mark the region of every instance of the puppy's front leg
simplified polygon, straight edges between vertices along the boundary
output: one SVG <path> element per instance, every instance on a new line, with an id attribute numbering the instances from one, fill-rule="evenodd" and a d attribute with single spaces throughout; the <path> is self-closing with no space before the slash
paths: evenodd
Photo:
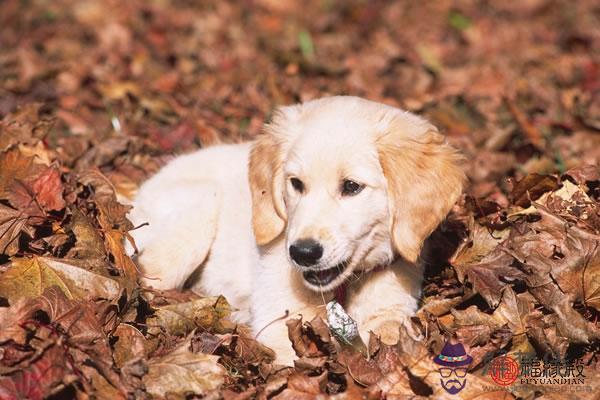
<path id="1" fill-rule="evenodd" d="M 285 256 L 283 240 L 272 247 L 263 249 L 262 262 L 255 270 L 254 290 L 252 296 L 252 328 L 258 340 L 276 352 L 276 363 L 286 365 L 292 365 L 296 356 L 288 335 L 287 320 L 301 316 L 304 321 L 310 321 L 316 316 L 317 312 L 325 310 L 322 297 L 303 286 L 300 273 L 291 267 Z"/>
<path id="2" fill-rule="evenodd" d="M 422 279 L 422 268 L 409 263 L 396 263 L 379 272 L 373 272 L 365 280 L 354 285 L 347 312 L 354 317 L 358 324 L 361 337 L 367 343 L 371 331 L 380 336 L 382 341 L 387 344 L 395 344 L 399 338 L 399 329 L 401 324 L 405 324 L 414 314 L 418 307 L 418 299 L 420 295 Z"/>
<path id="3" fill-rule="evenodd" d="M 128 217 L 139 228 L 131 232 L 140 253 L 138 259 L 143 269 L 142 283 L 160 290 L 181 288 L 186 280 L 205 259 L 213 242 L 219 215 L 219 191 L 214 183 L 207 181 L 180 180 L 163 178 L 160 173 L 141 188 L 133 204 L 133 208 Z M 128 245 L 130 254 L 134 251 Z"/>
<path id="4" fill-rule="evenodd" d="M 270 348 L 275 352 L 275 363 L 289 366 L 293 366 L 293 361 L 297 358 L 287 334 L 288 331 L 284 321 L 277 321 L 267 327 L 262 331 L 259 332 L 258 340 L 265 345 Z"/>

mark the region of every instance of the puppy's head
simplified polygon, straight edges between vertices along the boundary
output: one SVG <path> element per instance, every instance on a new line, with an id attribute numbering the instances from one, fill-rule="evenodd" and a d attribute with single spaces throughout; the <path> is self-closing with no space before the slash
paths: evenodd
<path id="1" fill-rule="evenodd" d="M 257 139 L 250 156 L 249 177 L 253 203 L 253 228 L 258 245 L 266 245 L 282 236 L 290 262 L 301 270 L 307 287 L 317 291 L 330 291 L 353 275 L 391 262 L 398 254 L 410 262 L 416 262 L 423 242 L 448 213 L 462 191 L 464 175 L 459 166 L 461 158 L 429 122 L 414 115 L 395 108 L 354 97 L 332 97 L 278 109 L 271 123 L 266 125 L 264 134 Z"/>

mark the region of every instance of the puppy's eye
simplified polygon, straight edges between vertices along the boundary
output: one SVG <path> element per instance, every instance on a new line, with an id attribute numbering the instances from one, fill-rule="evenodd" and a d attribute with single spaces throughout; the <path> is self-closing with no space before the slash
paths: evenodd
<path id="1" fill-rule="evenodd" d="M 299 179 L 295 177 L 290 178 L 290 180 L 293 187 L 297 192 L 302 193 L 304 190 L 304 183 Z"/>
<path id="2" fill-rule="evenodd" d="M 344 180 L 342 186 L 342 195 L 348 196 L 352 196 L 357 194 L 361 192 L 364 188 L 365 186 L 351 180 Z"/>

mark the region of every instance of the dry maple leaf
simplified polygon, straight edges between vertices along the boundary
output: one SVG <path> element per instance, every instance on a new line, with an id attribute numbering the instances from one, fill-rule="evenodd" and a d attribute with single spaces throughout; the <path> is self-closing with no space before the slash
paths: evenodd
<path id="1" fill-rule="evenodd" d="M 600 293 L 600 235 L 593 235 L 571 226 L 563 219 L 544 209 L 538 207 L 543 219 L 539 221 L 528 225 L 525 233 L 521 235 L 515 235 L 508 244 L 511 254 L 521 262 L 529 273 L 538 276 L 538 284 L 546 276 L 555 280 L 563 293 L 567 293 L 571 296 L 572 300 L 583 301 L 593 306 L 599 306 L 598 297 Z M 533 275 L 526 278 L 534 279 Z"/>
<path id="2" fill-rule="evenodd" d="M 522 272 L 512 266 L 513 259 L 500 245 L 508 238 L 509 230 L 495 231 L 482 226 L 471 221 L 469 238 L 458 250 L 450 262 L 456 270 L 459 280 L 464 283 L 466 277 L 473 284 L 473 288 L 484 297 L 490 306 L 495 307 L 499 303 L 502 290 L 506 285 L 506 281 L 514 281 L 523 277 Z"/>
<path id="3" fill-rule="evenodd" d="M 31 184 L 32 192 L 34 193 L 35 199 L 44 211 L 58 211 L 63 209 L 66 204 L 63 198 L 63 193 L 64 189 L 61 180 L 59 171 L 56 168 L 50 167 L 40 174 Z"/>
<path id="4" fill-rule="evenodd" d="M 25 182 L 30 181 L 32 177 L 36 177 L 46 167 L 34 163 L 33 157 L 25 157 L 21 155 L 18 149 L 10 149 L 12 150 L 0 153 L 0 199 L 4 199 L 10 201 L 15 208 L 22 209 L 26 209 L 30 207 L 31 197 L 30 192 L 23 195 L 17 195 L 16 192 L 22 193 L 28 189 Z"/>

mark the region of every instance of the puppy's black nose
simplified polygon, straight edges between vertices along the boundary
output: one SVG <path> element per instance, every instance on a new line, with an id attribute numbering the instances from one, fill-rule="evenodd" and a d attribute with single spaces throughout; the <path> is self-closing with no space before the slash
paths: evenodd
<path id="1" fill-rule="evenodd" d="M 311 239 L 301 239 L 292 244 L 289 249 L 289 253 L 292 259 L 298 264 L 304 266 L 310 266 L 316 264 L 323 254 L 323 247 L 317 242 Z"/>

